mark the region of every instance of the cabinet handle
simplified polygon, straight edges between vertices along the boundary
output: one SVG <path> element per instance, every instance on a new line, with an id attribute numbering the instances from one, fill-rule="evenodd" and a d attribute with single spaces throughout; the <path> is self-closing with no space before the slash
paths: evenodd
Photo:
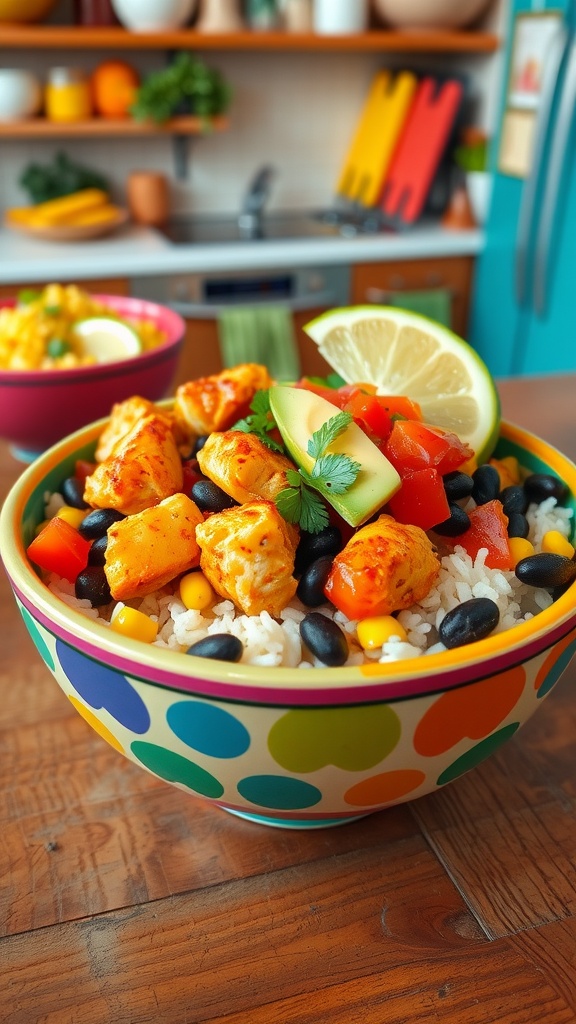
<path id="1" fill-rule="evenodd" d="M 365 293 L 365 301 L 370 304 L 387 304 L 400 293 L 404 292 L 408 296 L 412 290 L 420 291 L 422 289 L 411 289 L 407 288 L 401 289 L 384 289 L 373 287 L 368 287 Z M 451 288 L 447 288 L 451 298 L 453 301 L 457 298 L 459 294 L 458 290 Z"/>

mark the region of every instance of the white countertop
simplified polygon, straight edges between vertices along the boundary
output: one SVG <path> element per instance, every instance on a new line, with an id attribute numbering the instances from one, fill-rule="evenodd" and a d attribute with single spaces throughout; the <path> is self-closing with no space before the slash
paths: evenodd
<path id="1" fill-rule="evenodd" d="M 174 245 L 156 230 L 135 226 L 128 226 L 110 237 L 81 243 L 59 243 L 29 238 L 6 229 L 0 229 L 0 284 L 10 284 L 148 275 L 210 271 L 338 264 L 449 256 L 465 256 L 478 254 L 483 244 L 482 230 L 446 231 L 436 227 L 418 227 L 404 233 L 353 237 L 306 238 L 294 240 Z"/>

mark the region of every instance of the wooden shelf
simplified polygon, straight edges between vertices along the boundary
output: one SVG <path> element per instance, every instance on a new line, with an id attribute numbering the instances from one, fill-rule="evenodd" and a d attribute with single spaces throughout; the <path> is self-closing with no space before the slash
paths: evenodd
<path id="1" fill-rule="evenodd" d="M 475 31 L 371 31 L 364 34 L 341 36 L 326 36 L 283 32 L 247 31 L 230 34 L 210 34 L 197 32 L 192 29 L 155 33 L 134 33 L 119 27 L 104 27 L 100 28 L 50 25 L 28 26 L 2 24 L 0 38 L 0 48 L 50 49 L 55 48 L 80 49 L 153 49 L 318 51 L 322 52 L 371 51 L 492 53 L 500 47 L 498 36 L 491 33 Z"/>
<path id="2" fill-rule="evenodd" d="M 129 138 L 148 135 L 209 135 L 213 132 L 225 131 L 230 123 L 224 118 L 213 119 L 207 124 L 199 117 L 174 117 L 160 126 L 150 122 L 140 122 L 127 119 L 117 119 L 95 118 L 89 121 L 68 123 L 50 121 L 44 118 L 29 119 L 16 122 L 0 124 L 0 138 L 69 138 L 112 137 Z"/>

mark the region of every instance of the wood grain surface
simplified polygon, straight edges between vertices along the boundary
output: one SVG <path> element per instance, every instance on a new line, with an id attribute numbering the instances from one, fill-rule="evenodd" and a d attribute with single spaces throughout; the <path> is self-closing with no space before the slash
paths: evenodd
<path id="1" fill-rule="evenodd" d="M 4 625 L 0 677 L 0 1016 L 2 1024 L 437 1024 L 574 1024 L 576 1020 L 576 704 L 574 664 L 526 726 L 485 763 L 433 795 L 339 828 L 300 833 L 262 827 L 234 818 L 152 777 L 108 747 L 71 707 L 30 643 L 3 572 L 0 579 L 0 613 Z M 575 375 L 503 382 L 499 384 L 505 417 L 534 430 L 576 458 Z M 0 488 L 3 497 L 22 469 L 0 442 Z"/>

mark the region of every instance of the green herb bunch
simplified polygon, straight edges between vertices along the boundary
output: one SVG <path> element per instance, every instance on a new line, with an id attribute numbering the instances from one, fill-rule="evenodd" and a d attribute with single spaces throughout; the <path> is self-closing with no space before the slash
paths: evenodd
<path id="1" fill-rule="evenodd" d="M 220 73 L 206 66 L 203 61 L 186 52 L 180 52 L 166 68 L 149 74 L 137 90 L 135 102 L 131 109 L 132 116 L 137 120 L 152 120 L 156 123 L 162 123 L 177 114 L 191 114 L 206 119 L 225 113 L 231 101 L 231 89 Z"/>
<path id="2" fill-rule="evenodd" d="M 26 192 L 31 200 L 35 204 L 62 197 L 87 188 L 98 188 L 108 192 L 109 184 L 106 178 L 98 172 L 72 161 L 65 152 L 58 152 L 50 163 L 42 164 L 33 162 L 26 166 L 19 180 L 19 184 Z"/>

